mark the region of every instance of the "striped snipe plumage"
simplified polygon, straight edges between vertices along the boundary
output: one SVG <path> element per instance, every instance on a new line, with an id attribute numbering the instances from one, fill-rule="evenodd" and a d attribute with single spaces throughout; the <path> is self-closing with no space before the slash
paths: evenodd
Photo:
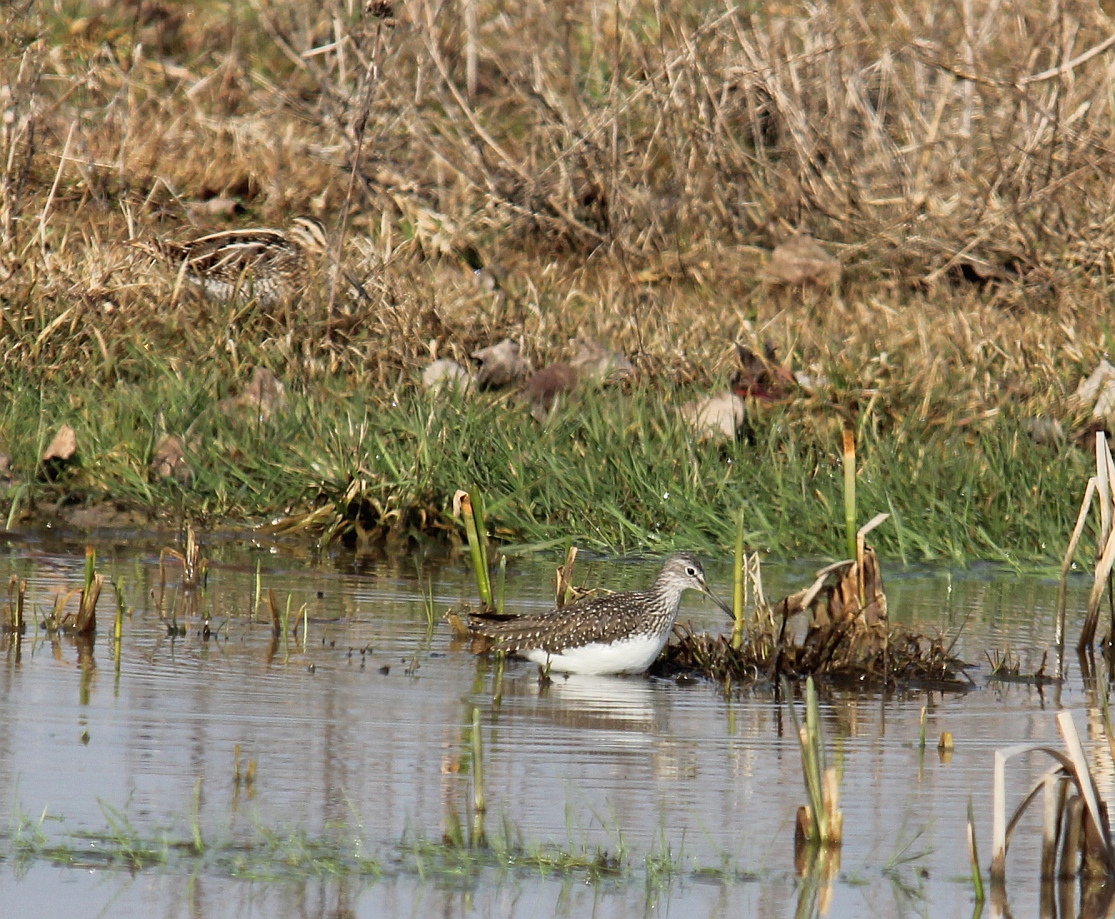
<path id="1" fill-rule="evenodd" d="M 152 247 L 157 255 L 174 265 L 186 281 L 200 288 L 212 299 L 245 301 L 254 298 L 267 306 L 293 296 L 304 288 L 314 262 L 327 251 L 328 243 L 324 227 L 315 217 L 296 217 L 287 229 L 250 228 L 217 232 L 183 243 L 159 241 Z"/>
<path id="2" fill-rule="evenodd" d="M 469 628 L 474 634 L 494 639 L 496 649 L 512 652 L 556 671 L 595 674 L 642 673 L 653 663 L 666 643 L 679 611 L 682 594 L 689 588 L 704 593 L 731 616 L 731 610 L 708 589 L 700 560 L 688 553 L 676 553 L 667 559 L 650 589 L 620 593 L 582 600 L 542 615 L 512 616 L 478 612 L 469 616 Z"/>

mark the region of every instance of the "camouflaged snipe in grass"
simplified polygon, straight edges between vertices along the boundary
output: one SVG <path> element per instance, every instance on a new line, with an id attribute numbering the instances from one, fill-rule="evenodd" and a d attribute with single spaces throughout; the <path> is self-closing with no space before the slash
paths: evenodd
<path id="1" fill-rule="evenodd" d="M 325 228 L 317 218 L 302 216 L 295 218 L 287 229 L 255 228 L 224 230 L 181 243 L 159 239 L 143 247 L 172 265 L 179 277 L 215 300 L 229 300 L 242 303 L 254 298 L 264 305 L 272 305 L 290 298 L 303 290 L 309 279 L 309 272 L 329 248 Z"/>

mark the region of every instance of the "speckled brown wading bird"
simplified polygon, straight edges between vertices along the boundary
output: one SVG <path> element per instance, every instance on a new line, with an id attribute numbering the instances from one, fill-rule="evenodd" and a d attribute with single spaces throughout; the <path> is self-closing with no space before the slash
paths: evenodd
<path id="1" fill-rule="evenodd" d="M 555 671 L 589 674 L 625 674 L 642 673 L 653 663 L 666 643 L 679 611 L 682 594 L 689 588 L 703 593 L 730 615 L 732 611 L 707 586 L 702 565 L 694 555 L 682 552 L 668 557 L 650 589 L 620 593 L 582 600 L 541 615 L 510 616 L 492 613 L 476 613 L 469 616 L 469 628 L 474 634 L 495 639 L 495 649 L 514 653 Z"/>
<path id="2" fill-rule="evenodd" d="M 185 243 L 174 243 L 161 240 L 145 248 L 175 266 L 181 277 L 214 299 L 246 302 L 254 297 L 263 305 L 271 305 L 289 298 L 302 290 L 307 282 L 313 263 L 328 250 L 328 242 L 324 226 L 316 218 L 301 216 L 294 219 L 288 229 L 250 228 L 217 232 Z"/>

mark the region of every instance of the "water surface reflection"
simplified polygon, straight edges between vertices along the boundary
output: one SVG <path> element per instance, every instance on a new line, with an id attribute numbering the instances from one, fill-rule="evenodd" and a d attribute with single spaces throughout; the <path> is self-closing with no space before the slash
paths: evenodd
<path id="1" fill-rule="evenodd" d="M 158 547 L 101 545 L 100 565 L 111 583 L 121 577 L 129 607 L 118 660 L 110 632 L 114 592 L 102 596 L 98 640 L 84 660 L 73 641 L 30 634 L 17 654 L 9 642 L 0 681 L 0 774 L 8 777 L 7 825 L 29 820 L 49 836 L 103 827 L 117 814 L 144 837 L 195 825 L 213 845 L 289 831 L 315 836 L 346 828 L 385 868 L 380 879 L 236 880 L 226 869 L 127 873 L 10 865 L 0 876 L 5 913 L 135 916 L 602 916 L 791 916 L 825 907 L 830 916 L 970 915 L 965 819 L 969 798 L 975 803 L 985 858 L 989 849 L 992 752 L 1023 741 L 1056 742 L 1055 711 L 1073 708 L 1081 735 L 1100 737 L 1097 701 L 1074 664 L 1063 688 L 984 682 L 968 695 L 835 693 L 822 710 L 842 762 L 845 839 L 840 873 L 824 897 L 793 874 L 793 818 L 804 797 L 798 748 L 783 707 L 765 690 L 728 698 L 714 686 L 625 677 L 561 677 L 541 686 L 535 666 L 510 660 L 503 669 L 454 646 L 444 623 L 428 624 L 424 594 L 431 591 L 438 611 L 473 595 L 466 569 L 455 559 L 414 559 L 353 563 L 350 556 L 214 545 L 203 602 L 212 637 L 191 621 L 184 635 L 173 634 L 165 618 L 177 588 L 170 577 L 160 616 Z M 1044 579 L 929 572 L 903 572 L 887 579 L 894 617 L 942 630 L 970 662 L 1007 647 L 1033 667 L 1049 647 L 1057 586 Z M 468 809 L 471 792 L 469 745 L 472 710 L 481 711 L 489 834 L 510 833 L 525 844 L 623 855 L 638 873 L 668 865 L 660 883 L 541 876 L 536 872 L 490 869 L 451 881 L 403 869 L 402 841 L 439 840 Z M 40 616 L 82 577 L 83 545 L 10 539 L 0 556 L 0 583 L 26 577 L 28 605 Z M 1009 873 L 1014 909 L 1029 916 L 1038 906 L 1036 816 L 1017 832 Z M 546 607 L 553 564 L 519 560 L 508 569 L 508 606 L 525 610 Z M 645 583 L 657 567 L 651 563 L 583 563 L 588 580 L 623 588 Z M 266 591 L 307 623 L 284 643 L 272 641 Z M 810 569 L 771 566 L 764 576 L 772 596 L 800 587 Z M 682 616 L 700 627 L 721 627 L 721 614 L 705 601 L 688 597 Z M 253 785 L 235 781 L 236 749 L 257 767 Z M 932 747 L 944 729 L 956 737 L 956 752 L 945 762 Z M 1040 775 L 1046 762 L 1019 763 L 1018 789 Z M 713 586 L 730 594 L 727 567 L 708 564 Z M 929 751 L 918 749 L 921 706 L 928 706 Z M 1090 751 L 1112 785 L 1109 753 L 1098 743 Z M 1082 608 L 1084 586 L 1076 585 L 1069 608 Z"/>

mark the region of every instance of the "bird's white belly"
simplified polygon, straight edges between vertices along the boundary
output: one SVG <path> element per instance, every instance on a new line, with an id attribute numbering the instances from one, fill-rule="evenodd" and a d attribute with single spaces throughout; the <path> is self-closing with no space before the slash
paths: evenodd
<path id="1" fill-rule="evenodd" d="M 186 275 L 192 285 L 202 288 L 206 296 L 216 301 L 229 301 L 235 296 L 238 303 L 246 303 L 254 296 L 262 306 L 274 306 L 279 300 L 279 289 L 275 283 L 266 279 L 258 279 L 247 277 L 235 283 L 215 278 Z"/>
<path id="2" fill-rule="evenodd" d="M 668 633 L 660 637 L 643 635 L 629 638 L 613 643 L 593 643 L 565 650 L 560 653 L 550 653 L 540 649 L 521 652 L 522 656 L 544 667 L 549 663 L 551 671 L 600 675 L 607 674 L 642 673 L 653 663 L 666 643 Z"/>

